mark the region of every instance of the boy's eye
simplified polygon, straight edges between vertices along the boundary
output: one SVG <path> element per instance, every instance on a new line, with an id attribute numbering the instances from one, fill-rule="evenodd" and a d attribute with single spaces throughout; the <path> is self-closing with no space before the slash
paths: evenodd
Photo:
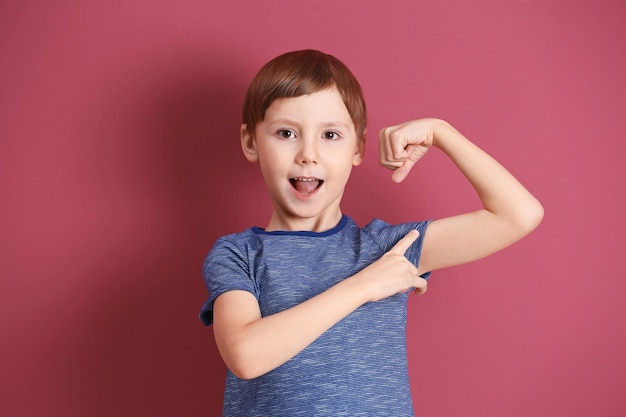
<path id="1" fill-rule="evenodd" d="M 282 138 L 289 139 L 295 138 L 295 134 L 293 131 L 286 129 L 282 129 L 277 132 L 277 135 Z"/>
<path id="2" fill-rule="evenodd" d="M 334 140 L 336 140 L 340 137 L 338 133 L 334 131 L 327 131 L 329 132 L 325 132 L 323 136 L 324 136 L 325 139 Z"/>

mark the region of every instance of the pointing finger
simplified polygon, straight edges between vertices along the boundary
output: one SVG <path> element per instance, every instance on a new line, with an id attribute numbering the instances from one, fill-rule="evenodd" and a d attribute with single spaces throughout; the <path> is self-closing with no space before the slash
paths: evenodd
<path id="1" fill-rule="evenodd" d="M 415 241 L 419 235 L 419 231 L 414 229 L 410 231 L 401 239 L 400 239 L 390 251 L 394 253 L 403 255 L 406 251 Z"/>

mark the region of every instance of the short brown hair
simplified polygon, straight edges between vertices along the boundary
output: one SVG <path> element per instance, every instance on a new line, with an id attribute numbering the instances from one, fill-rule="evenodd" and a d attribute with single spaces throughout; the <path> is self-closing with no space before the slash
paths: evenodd
<path id="1" fill-rule="evenodd" d="M 243 106 L 243 123 L 247 125 L 248 132 L 253 134 L 255 126 L 264 120 L 266 111 L 276 99 L 302 96 L 333 87 L 337 88 L 351 117 L 359 139 L 363 136 L 367 122 L 366 108 L 361 87 L 358 81 L 345 64 L 333 56 L 319 51 L 309 49 L 285 53 L 266 63 L 257 74 L 249 86 Z"/>

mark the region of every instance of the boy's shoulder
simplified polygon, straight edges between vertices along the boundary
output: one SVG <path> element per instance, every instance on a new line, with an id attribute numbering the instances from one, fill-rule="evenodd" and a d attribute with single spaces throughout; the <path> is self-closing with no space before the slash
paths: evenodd
<path id="1" fill-rule="evenodd" d="M 376 240 L 391 240 L 396 241 L 398 240 L 412 230 L 417 230 L 422 234 L 424 233 L 426 228 L 431 221 L 431 220 L 408 222 L 392 224 L 380 219 L 375 218 L 362 229 L 362 232 L 369 235 Z"/>

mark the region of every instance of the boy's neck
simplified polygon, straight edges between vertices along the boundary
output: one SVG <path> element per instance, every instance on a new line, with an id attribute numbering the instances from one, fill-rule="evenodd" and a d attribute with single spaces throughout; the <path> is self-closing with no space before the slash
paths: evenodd
<path id="1" fill-rule="evenodd" d="M 317 216 L 310 218 L 293 217 L 278 213 L 274 211 L 270 220 L 270 221 L 265 229 L 267 231 L 307 231 L 319 233 L 328 231 L 338 225 L 343 215 L 339 208 L 337 211 L 331 214 Z"/>

